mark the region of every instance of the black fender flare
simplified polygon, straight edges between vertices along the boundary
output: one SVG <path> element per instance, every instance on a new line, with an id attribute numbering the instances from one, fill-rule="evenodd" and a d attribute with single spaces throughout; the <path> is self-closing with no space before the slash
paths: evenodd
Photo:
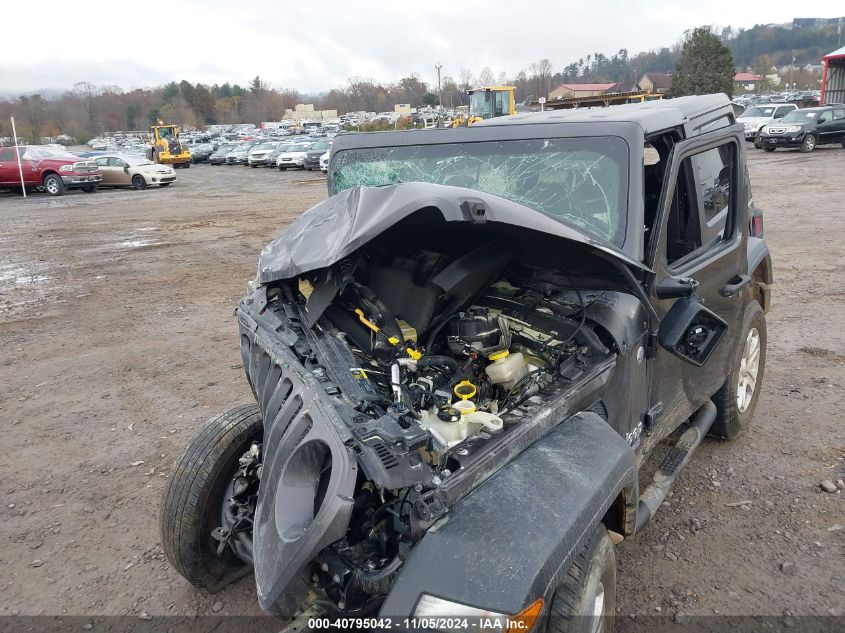
<path id="1" fill-rule="evenodd" d="M 748 237 L 748 244 L 747 256 L 748 268 L 748 274 L 753 275 L 758 269 L 762 271 L 763 281 L 757 281 L 757 285 L 759 289 L 761 302 L 764 312 L 767 312 L 771 304 L 771 288 L 773 284 L 773 275 L 771 257 L 769 249 L 764 240 L 760 238 Z"/>
<path id="2" fill-rule="evenodd" d="M 547 607 L 562 575 L 566 572 L 595 525 L 600 522 L 621 495 L 628 503 L 637 504 L 637 471 L 635 453 L 625 440 L 597 414 L 584 412 L 572 416 L 517 457 L 450 510 L 448 515 L 433 525 L 412 550 L 383 605 L 379 615 L 400 620 L 413 614 L 422 593 L 501 613 L 516 614 L 539 597 L 545 598 Z"/>

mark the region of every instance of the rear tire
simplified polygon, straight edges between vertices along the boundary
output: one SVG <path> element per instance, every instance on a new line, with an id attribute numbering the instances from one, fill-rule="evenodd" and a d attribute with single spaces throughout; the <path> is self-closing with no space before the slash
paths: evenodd
<path id="1" fill-rule="evenodd" d="M 812 134 L 806 134 L 804 138 L 800 147 L 800 151 L 803 153 L 808 153 L 813 152 L 817 144 L 817 138 Z"/>
<path id="2" fill-rule="evenodd" d="M 747 427 L 753 417 L 759 397 L 765 370 L 767 338 L 766 320 L 762 308 L 757 300 L 751 300 L 745 308 L 743 319 L 742 335 L 738 341 L 727 380 L 712 399 L 717 408 L 717 416 L 710 430 L 711 435 L 724 439 L 733 439 Z M 756 344 L 756 370 L 745 356 L 752 353 Z M 754 370 L 753 384 L 749 388 L 748 379 L 753 368 Z M 740 381 L 743 376 L 746 380 L 741 394 Z"/>
<path id="3" fill-rule="evenodd" d="M 215 592 L 250 572 L 252 566 L 236 557 L 228 547 L 218 557 L 217 550 L 218 544 L 211 532 L 220 525 L 222 508 L 230 481 L 239 467 L 238 460 L 255 441 L 260 441 L 263 431 L 262 419 L 257 404 L 247 404 L 228 410 L 211 419 L 190 441 L 178 459 L 173 473 L 166 485 L 160 520 L 161 538 L 166 557 L 176 570 L 194 586 Z"/>
<path id="4" fill-rule="evenodd" d="M 137 174 L 131 178 L 131 182 L 133 187 L 137 190 L 142 190 L 146 188 L 147 184 L 145 179 L 141 174 Z"/>
<path id="5" fill-rule="evenodd" d="M 604 525 L 598 524 L 576 557 L 568 572 L 560 581 L 554 595 L 549 613 L 549 621 L 548 632 L 553 633 L 611 633 L 615 606 L 615 583 L 616 579 L 615 556 L 612 543 Z"/>
<path id="6" fill-rule="evenodd" d="M 66 188 L 60 176 L 52 173 L 46 175 L 43 180 L 43 187 L 48 194 L 52 196 L 61 196 L 65 194 Z"/>

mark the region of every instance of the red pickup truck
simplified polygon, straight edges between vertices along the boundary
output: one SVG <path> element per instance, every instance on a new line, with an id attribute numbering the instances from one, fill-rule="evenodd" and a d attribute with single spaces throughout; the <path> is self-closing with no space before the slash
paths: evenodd
<path id="1" fill-rule="evenodd" d="M 80 188 L 86 192 L 96 191 L 102 178 L 99 168 L 93 160 L 83 159 L 61 149 L 43 146 L 25 146 L 19 148 L 24 183 L 29 188 L 41 187 L 52 196 L 61 196 L 70 188 Z M 2 147 L 0 151 L 0 188 L 21 188 L 21 179 L 14 147 Z"/>

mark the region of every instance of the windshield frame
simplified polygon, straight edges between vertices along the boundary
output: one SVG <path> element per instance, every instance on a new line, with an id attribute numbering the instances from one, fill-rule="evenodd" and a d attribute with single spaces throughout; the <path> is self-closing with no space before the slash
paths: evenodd
<path id="1" fill-rule="evenodd" d="M 636 122 L 616 120 L 596 122 L 573 122 L 540 120 L 528 117 L 516 120 L 506 116 L 481 122 L 471 126 L 452 129 L 433 129 L 422 131 L 391 131 L 371 133 L 343 133 L 334 138 L 330 158 L 327 188 L 330 197 L 334 192 L 331 164 L 339 153 L 348 149 L 360 149 L 396 146 L 463 142 L 493 140 L 594 137 L 615 136 L 622 138 L 628 146 L 629 166 L 626 233 L 621 246 L 601 242 L 608 251 L 620 252 L 628 260 L 640 262 L 645 269 L 650 269 L 649 259 L 645 251 L 643 184 L 644 134 L 643 127 Z M 579 229 L 586 240 L 600 241 Z"/>

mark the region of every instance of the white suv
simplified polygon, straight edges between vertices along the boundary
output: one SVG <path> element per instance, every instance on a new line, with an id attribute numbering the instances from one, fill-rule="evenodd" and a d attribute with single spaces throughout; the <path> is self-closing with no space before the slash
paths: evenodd
<path id="1" fill-rule="evenodd" d="M 797 109 L 797 105 L 793 103 L 768 103 L 751 106 L 737 118 L 737 122 L 743 124 L 745 137 L 747 141 L 754 141 L 755 147 L 760 147 L 757 137 L 760 130 L 767 124 L 780 119 L 790 112 Z"/>

